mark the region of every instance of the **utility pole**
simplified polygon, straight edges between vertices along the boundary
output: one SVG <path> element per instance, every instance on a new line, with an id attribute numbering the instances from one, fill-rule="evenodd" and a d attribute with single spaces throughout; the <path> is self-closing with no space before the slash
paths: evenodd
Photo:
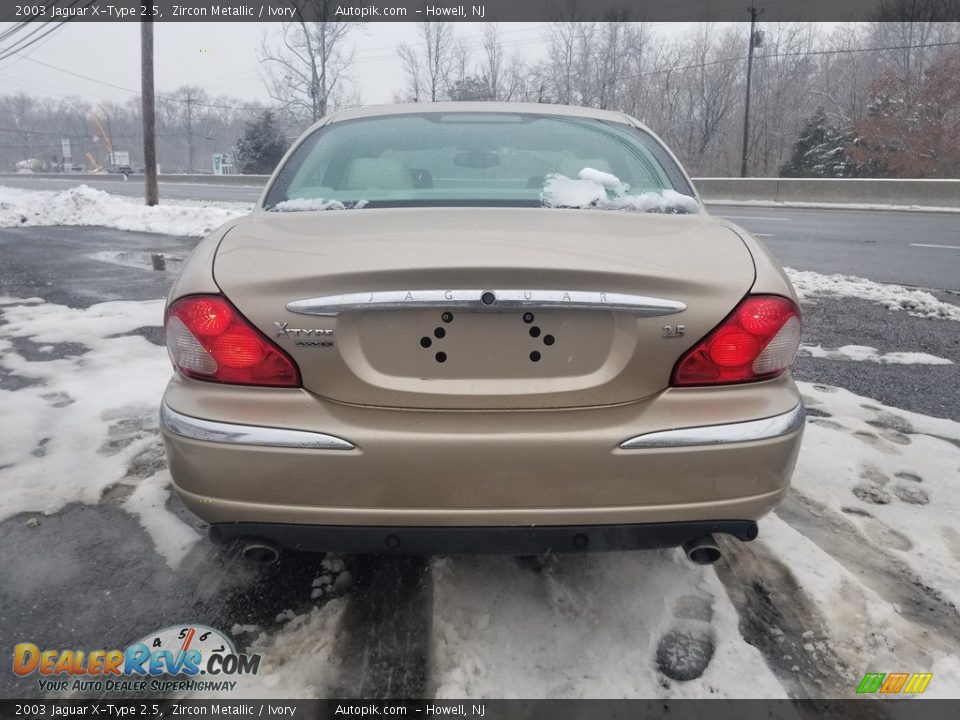
<path id="1" fill-rule="evenodd" d="M 747 177 L 747 166 L 751 101 L 752 73 L 754 49 L 761 44 L 761 36 L 756 30 L 756 23 L 758 12 L 755 5 L 751 4 L 749 10 L 751 17 L 748 58 L 747 62 L 746 91 L 742 153 L 740 173 L 741 178 Z"/>
<path id="2" fill-rule="evenodd" d="M 192 105 L 194 101 L 192 93 L 192 88 L 188 87 L 186 91 L 186 124 L 187 134 L 188 156 L 188 172 L 194 173 L 194 148 L 192 122 Z"/>
<path id="3" fill-rule="evenodd" d="M 155 206 L 159 203 L 157 175 L 156 135 L 155 112 L 153 52 L 153 17 L 149 14 L 150 9 L 146 8 L 147 14 L 141 24 L 141 81 L 145 191 L 145 201 L 147 206 Z"/>

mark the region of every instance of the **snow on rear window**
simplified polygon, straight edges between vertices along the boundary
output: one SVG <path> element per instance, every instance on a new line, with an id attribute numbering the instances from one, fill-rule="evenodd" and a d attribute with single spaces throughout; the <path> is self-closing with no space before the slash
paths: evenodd
<path id="1" fill-rule="evenodd" d="M 346 204 L 340 201 L 334 199 L 314 198 L 296 198 L 282 201 L 266 209 L 277 212 L 300 212 L 353 209 L 360 209 L 364 207 L 367 201 L 360 200 Z"/>
<path id="2" fill-rule="evenodd" d="M 629 194 L 629 187 L 613 174 L 591 168 L 583 168 L 576 179 L 557 174 L 547 176 L 540 199 L 547 207 L 622 210 L 642 212 L 684 214 L 700 212 L 700 205 L 694 198 L 670 189 Z"/>

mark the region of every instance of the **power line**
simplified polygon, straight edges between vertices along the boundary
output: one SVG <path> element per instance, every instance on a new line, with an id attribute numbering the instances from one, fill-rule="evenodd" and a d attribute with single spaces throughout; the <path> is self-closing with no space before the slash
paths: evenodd
<path id="1" fill-rule="evenodd" d="M 894 46 L 863 48 L 841 48 L 828 50 L 814 51 L 799 51 L 795 52 L 779 53 L 768 55 L 759 55 L 755 58 L 769 58 L 799 56 L 816 56 L 832 54 L 846 54 L 862 52 L 873 52 L 895 50 L 924 49 L 960 45 L 960 41 L 944 42 Z"/>
<path id="2" fill-rule="evenodd" d="M 24 56 L 23 59 L 60 72 L 91 82 L 136 95 L 141 94 L 138 90 L 118 85 L 72 71 L 32 58 Z M 194 99 L 188 98 L 177 98 L 172 96 L 160 97 L 160 99 L 175 102 L 197 105 L 210 108 L 233 110 L 242 109 L 243 105 L 225 105 L 213 103 L 204 103 Z"/>
<path id="3" fill-rule="evenodd" d="M 38 37 L 32 37 L 52 23 L 48 21 L 40 24 L 33 29 L 27 36 L 15 42 L 13 46 L 5 49 L 0 49 L 0 61 L 7 59 L 20 53 L 36 43 L 40 41 L 61 27 L 67 21 L 62 21 L 55 23 L 42 34 Z"/>
<path id="4" fill-rule="evenodd" d="M 72 18 L 68 18 L 59 22 L 45 21 L 37 25 L 28 21 L 21 22 L 0 33 L 0 42 L 16 37 L 16 35 L 33 26 L 35 27 L 25 36 L 15 41 L 13 45 L 0 49 L 0 61 L 21 53 L 28 48 L 46 38 Z M 57 0 L 46 0 L 41 7 L 47 8 L 53 5 Z M 72 0 L 65 8 L 72 8 L 79 4 L 82 0 Z M 53 26 L 37 37 L 34 36 L 53 22 Z M 85 8 L 94 5 L 97 0 L 87 0 Z M 29 20 L 36 20 L 45 16 L 37 14 L 31 16 Z"/>
<path id="5" fill-rule="evenodd" d="M 139 94 L 139 91 L 94 78 L 62 68 L 50 64 L 30 57 L 23 57 L 28 61 L 72 76 L 129 93 Z"/>
<path id="6" fill-rule="evenodd" d="M 775 53 L 754 56 L 754 60 L 804 56 L 816 56 L 902 50 L 935 48 L 960 45 L 960 41 L 892 46 L 861 48 L 843 48 L 827 50 L 818 50 Z M 623 76 L 623 79 L 631 79 L 693 69 L 699 69 L 729 63 L 737 63 L 746 60 L 747 55 L 718 59 L 713 61 L 642 72 Z"/>

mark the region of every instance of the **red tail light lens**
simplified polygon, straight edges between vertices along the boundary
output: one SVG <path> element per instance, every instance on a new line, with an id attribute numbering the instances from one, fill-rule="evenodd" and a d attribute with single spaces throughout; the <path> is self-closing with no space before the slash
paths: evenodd
<path id="1" fill-rule="evenodd" d="M 167 311 L 165 321 L 166 344 L 173 364 L 182 373 L 191 378 L 224 383 L 279 387 L 299 387 L 301 383 L 298 370 L 293 360 L 254 327 L 224 297 L 213 295 L 198 295 L 183 298 L 172 304 Z"/>
<path id="2" fill-rule="evenodd" d="M 786 371 L 794 361 L 799 346 L 801 326 L 800 311 L 794 303 L 784 297 L 758 295 L 746 297 L 723 322 L 681 358 L 674 369 L 671 384 L 675 386 L 699 386 L 751 382 L 775 377 Z"/>

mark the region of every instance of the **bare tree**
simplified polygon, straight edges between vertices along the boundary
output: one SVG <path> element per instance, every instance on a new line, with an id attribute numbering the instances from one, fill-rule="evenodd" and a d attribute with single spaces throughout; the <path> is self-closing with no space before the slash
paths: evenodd
<path id="1" fill-rule="evenodd" d="M 693 143 L 691 148 L 698 156 L 704 156 L 724 127 L 724 121 L 734 108 L 738 97 L 738 73 L 729 62 L 745 55 L 739 28 L 729 28 L 714 40 L 714 27 L 703 23 L 687 43 L 687 56 L 697 65 L 690 70 L 690 81 L 687 87 L 689 116 L 692 120 Z"/>
<path id="2" fill-rule="evenodd" d="M 503 51 L 499 30 L 496 24 L 491 23 L 485 25 L 482 40 L 483 59 L 482 63 L 481 76 L 487 89 L 487 93 L 490 100 L 499 100 L 504 99 L 511 93 L 507 93 L 508 75 L 508 70 Z"/>
<path id="3" fill-rule="evenodd" d="M 265 65 L 266 83 L 270 96 L 280 104 L 281 109 L 300 122 L 317 120 L 338 104 L 345 91 L 346 70 L 352 60 L 353 50 L 345 47 L 347 38 L 358 23 L 329 20 L 337 6 L 332 0 L 287 0 L 293 6 L 296 21 L 282 23 L 277 38 L 271 40 L 264 36 L 258 59 Z M 307 21 L 307 17 L 321 19 Z"/>
<path id="4" fill-rule="evenodd" d="M 423 22 L 418 24 L 420 39 L 419 47 L 413 47 L 404 43 L 397 48 L 408 80 L 409 99 L 415 102 L 426 101 L 435 102 L 441 99 L 449 90 L 451 78 L 458 52 L 452 24 L 447 22 Z"/>
<path id="5" fill-rule="evenodd" d="M 421 102 L 423 89 L 421 83 L 423 75 L 420 54 L 412 47 L 404 43 L 397 48 L 405 72 L 407 76 L 408 87 L 407 96 L 395 93 L 394 102 Z"/>
<path id="6" fill-rule="evenodd" d="M 551 76 L 552 92 L 556 102 L 564 104 L 574 103 L 575 63 L 578 37 L 582 16 L 578 0 L 552 0 L 550 7 L 547 40 L 551 60 L 549 70 Z"/>

